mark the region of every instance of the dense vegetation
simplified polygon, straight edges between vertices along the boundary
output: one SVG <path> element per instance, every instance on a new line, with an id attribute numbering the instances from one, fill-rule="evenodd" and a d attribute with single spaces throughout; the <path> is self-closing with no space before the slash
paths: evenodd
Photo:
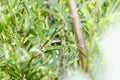
<path id="1" fill-rule="evenodd" d="M 74 32 L 73 27 L 72 19 L 71 18 L 67 0 L 13 0 L 0 0 L 0 80 L 58 80 L 58 76 L 60 65 L 61 58 L 60 57 L 61 51 L 64 52 L 65 59 L 64 62 L 67 68 L 71 67 L 75 68 L 76 67 L 80 67 L 81 65 L 79 56 L 79 52 L 78 50 Z M 76 5 L 77 7 L 80 20 L 83 26 L 83 29 L 85 40 L 87 47 L 89 55 L 89 62 L 88 73 L 93 77 L 95 76 L 97 68 L 101 63 L 101 57 L 99 49 L 97 45 L 97 41 L 99 40 L 101 35 L 103 31 L 107 29 L 108 21 L 112 20 L 114 15 L 115 11 L 119 10 L 119 0 L 75 0 Z M 66 44 L 62 45 L 62 43 L 64 40 Z M 64 32 L 66 34 L 62 35 L 64 30 Z M 62 26 L 66 29 L 63 30 Z"/>

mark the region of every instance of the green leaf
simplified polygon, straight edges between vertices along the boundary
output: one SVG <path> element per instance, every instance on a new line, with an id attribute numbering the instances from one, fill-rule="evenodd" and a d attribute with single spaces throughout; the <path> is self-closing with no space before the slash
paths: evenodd
<path id="1" fill-rule="evenodd" d="M 27 10 L 28 14 L 30 14 L 30 9 L 28 4 L 26 0 L 23 0 L 25 7 Z"/>
<path id="2" fill-rule="evenodd" d="M 56 69 L 56 55 L 54 51 L 53 54 L 53 58 L 52 69 L 54 72 Z"/>
<path id="3" fill-rule="evenodd" d="M 5 27 L 4 26 L 0 26 L 0 34 Z"/>
<path id="4" fill-rule="evenodd" d="M 58 50 L 62 48 L 61 47 L 60 45 L 56 45 L 54 46 L 50 46 L 46 48 L 46 51 Z"/>
<path id="5" fill-rule="evenodd" d="M 52 37 L 55 32 L 55 31 L 58 26 L 57 24 L 53 24 L 50 28 L 49 32 L 49 36 Z"/>
<path id="6" fill-rule="evenodd" d="M 42 42 L 44 38 L 43 29 L 42 27 L 45 26 L 39 22 L 36 24 L 36 31 L 38 34 L 40 38 L 41 43 Z"/>
<path id="7" fill-rule="evenodd" d="M 29 17 L 27 12 L 25 15 L 25 19 L 24 28 L 27 29 L 28 29 L 29 25 Z"/>

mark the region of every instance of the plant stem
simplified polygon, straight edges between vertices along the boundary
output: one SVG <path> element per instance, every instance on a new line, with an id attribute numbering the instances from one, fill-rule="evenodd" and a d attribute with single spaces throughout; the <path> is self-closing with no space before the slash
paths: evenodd
<path id="1" fill-rule="evenodd" d="M 71 13 L 71 17 L 73 21 L 74 26 L 73 27 L 76 37 L 76 41 L 77 43 L 80 56 L 81 66 L 84 71 L 87 72 L 88 61 L 87 50 L 85 43 L 85 42 L 82 30 L 82 24 L 80 22 L 76 7 L 74 0 L 66 0 L 68 1 L 68 5 Z"/>
<path id="2" fill-rule="evenodd" d="M 65 44 L 65 22 L 63 18 L 62 19 L 62 48 L 61 48 L 59 56 L 60 56 L 60 61 L 59 70 L 58 75 L 59 73 L 59 80 L 64 80 L 66 74 L 66 70 L 65 59 L 65 48 L 64 50 Z"/>

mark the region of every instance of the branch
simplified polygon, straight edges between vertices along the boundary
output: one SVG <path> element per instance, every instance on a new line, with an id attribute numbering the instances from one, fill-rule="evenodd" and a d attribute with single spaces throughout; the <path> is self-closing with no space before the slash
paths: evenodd
<path id="1" fill-rule="evenodd" d="M 60 61 L 59 70 L 59 74 L 58 72 L 59 76 L 59 79 L 57 80 L 64 80 L 66 74 L 66 70 L 65 59 L 65 48 L 64 50 L 65 46 L 65 22 L 63 16 L 62 19 L 62 48 L 61 48 L 59 56 L 60 56 Z"/>
<path id="2" fill-rule="evenodd" d="M 86 73 L 87 71 L 88 60 L 87 53 L 87 48 L 86 47 L 84 38 L 82 30 L 82 24 L 80 22 L 76 7 L 74 0 L 67 0 L 69 5 L 69 8 L 71 13 L 71 17 L 73 21 L 74 26 L 73 27 L 76 37 L 76 43 L 77 41 L 79 51 L 81 63 L 82 68 Z"/>

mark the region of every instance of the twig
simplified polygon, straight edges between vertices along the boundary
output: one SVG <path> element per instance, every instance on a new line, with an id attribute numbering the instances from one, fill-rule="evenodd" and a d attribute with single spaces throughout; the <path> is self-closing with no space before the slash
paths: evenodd
<path id="1" fill-rule="evenodd" d="M 87 49 L 85 43 L 84 37 L 82 31 L 82 24 L 80 22 L 79 18 L 75 4 L 74 0 L 67 0 L 69 5 L 69 8 L 71 13 L 71 17 L 73 20 L 73 24 L 74 24 L 73 28 L 75 32 L 76 37 L 76 41 L 78 45 L 79 53 L 80 54 L 81 66 L 84 71 L 87 72 L 88 60 L 87 53 Z"/>
<path id="2" fill-rule="evenodd" d="M 64 51 L 65 43 L 65 31 L 64 33 L 65 29 L 65 23 L 63 17 L 62 20 L 62 47 L 60 51 L 60 55 L 59 53 L 60 57 L 60 60 L 59 71 L 58 75 L 59 73 L 59 80 L 64 80 L 66 74 L 66 70 L 65 59 L 65 49 Z"/>

